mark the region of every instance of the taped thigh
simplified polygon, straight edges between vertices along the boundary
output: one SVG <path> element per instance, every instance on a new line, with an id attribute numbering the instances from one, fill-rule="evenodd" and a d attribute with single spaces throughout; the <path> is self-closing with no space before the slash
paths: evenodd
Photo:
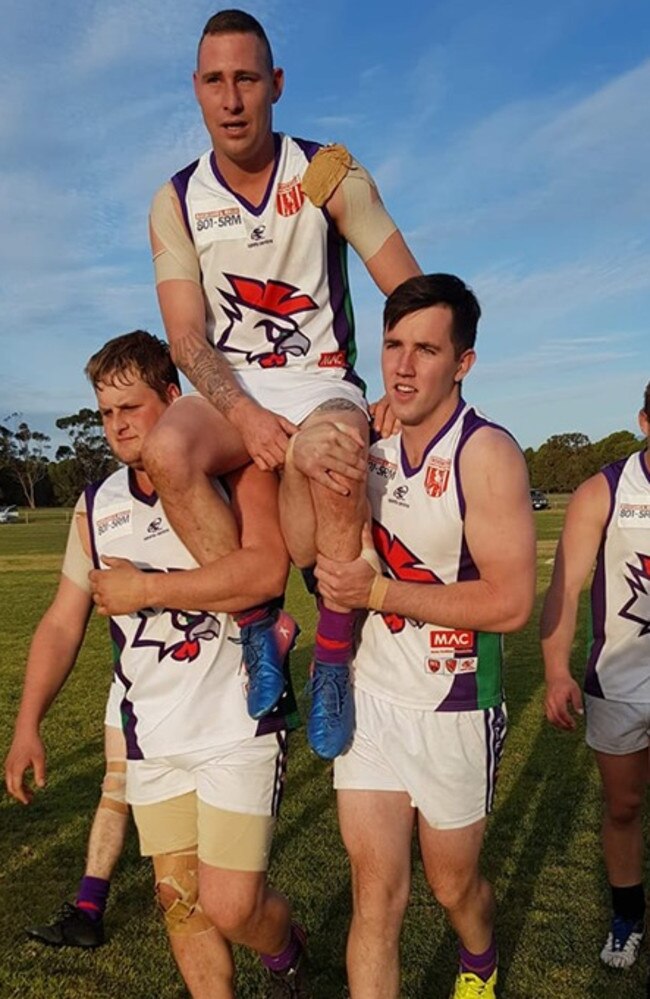
<path id="1" fill-rule="evenodd" d="M 126 761 L 122 759 L 107 759 L 105 773 L 102 784 L 102 793 L 98 807 L 108 809 L 123 814 L 128 814 L 128 806 L 126 802 Z"/>
<path id="2" fill-rule="evenodd" d="M 156 883 L 155 890 L 157 903 L 162 912 L 168 933 L 178 935 L 192 935 L 204 932 L 212 928 L 212 924 L 203 911 L 198 900 L 198 862 L 196 850 L 158 855 L 153 858 Z M 168 893 L 163 893 L 163 888 L 169 888 L 174 895 L 170 898 Z"/>

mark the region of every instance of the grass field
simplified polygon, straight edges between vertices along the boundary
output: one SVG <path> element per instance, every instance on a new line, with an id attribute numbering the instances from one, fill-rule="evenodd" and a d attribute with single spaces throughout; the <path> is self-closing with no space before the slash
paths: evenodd
<path id="1" fill-rule="evenodd" d="M 536 514 L 539 542 L 539 596 L 535 616 L 526 629 L 506 642 L 510 732 L 501 773 L 497 807 L 486 838 L 483 868 L 497 889 L 502 999 L 632 999 L 643 996 L 647 957 L 628 975 L 607 972 L 597 960 L 607 926 L 607 892 L 598 841 L 599 785 L 581 734 L 559 734 L 543 722 L 542 670 L 537 637 L 539 603 L 548 580 L 565 504 L 555 502 L 553 509 Z M 102 717 L 110 674 L 109 649 L 103 620 L 93 620 L 75 672 L 45 721 L 44 734 L 49 754 L 49 782 L 27 809 L 5 798 L 0 801 L 0 999 L 70 999 L 76 997 L 139 999 L 178 999 L 185 995 L 153 907 L 149 864 L 139 860 L 135 835 L 131 835 L 112 888 L 107 917 L 110 944 L 94 953 L 47 949 L 26 941 L 24 926 L 50 919 L 63 899 L 72 896 L 83 867 L 85 842 L 102 775 Z M 349 873 L 337 829 L 329 767 L 308 751 L 302 730 L 293 739 L 287 790 L 274 848 L 271 876 L 276 885 L 291 895 L 299 918 L 309 928 L 316 999 L 341 999 L 345 995 L 344 944 L 350 908 Z M 22 672 L 31 632 L 53 593 L 66 535 L 68 514 L 49 510 L 32 518 L 30 524 L 0 525 L 0 598 L 3 609 L 0 682 L 0 754 L 5 755 L 20 694 Z M 403 999 L 447 999 L 455 971 L 455 944 L 416 864 L 410 906 L 403 932 Z M 298 579 L 292 577 L 287 604 L 304 628 L 292 668 L 297 691 L 303 691 L 313 632 L 313 608 Z M 256 960 L 246 952 L 237 953 L 239 998 L 262 999 L 265 987 Z M 585 643 L 584 609 L 576 646 L 576 671 L 580 673 Z"/>

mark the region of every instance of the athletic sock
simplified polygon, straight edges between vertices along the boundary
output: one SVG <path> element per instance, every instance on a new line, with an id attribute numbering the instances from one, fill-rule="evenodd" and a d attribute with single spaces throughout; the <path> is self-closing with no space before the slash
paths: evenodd
<path id="1" fill-rule="evenodd" d="M 88 876 L 84 876 L 80 883 L 76 899 L 76 906 L 83 911 L 93 922 L 102 918 L 106 907 L 110 886 L 110 880 Z"/>
<path id="2" fill-rule="evenodd" d="M 265 967 L 269 970 L 277 973 L 281 973 L 295 967 L 304 948 L 304 934 L 296 925 L 292 923 L 290 933 L 290 940 L 288 945 L 280 954 L 274 955 L 261 954 L 261 959 Z"/>
<path id="3" fill-rule="evenodd" d="M 240 628 L 250 625 L 257 624 L 267 620 L 270 625 L 274 619 L 270 606 L 266 605 L 259 605 L 233 615 L 234 619 Z"/>
<path id="4" fill-rule="evenodd" d="M 341 612 L 333 611 L 320 604 L 315 643 L 315 660 L 326 664 L 347 665 L 352 657 L 355 626 L 358 615 L 357 611 Z"/>
<path id="5" fill-rule="evenodd" d="M 627 921 L 638 922 L 644 920 L 646 908 L 645 896 L 643 884 L 639 883 L 633 886 L 621 887 L 610 885 L 613 911 L 615 915 Z"/>
<path id="6" fill-rule="evenodd" d="M 487 950 L 480 954 L 475 954 L 469 951 L 459 942 L 459 949 L 460 967 L 461 973 L 472 973 L 486 982 L 497 968 L 497 949 L 494 936 L 490 945 Z"/>

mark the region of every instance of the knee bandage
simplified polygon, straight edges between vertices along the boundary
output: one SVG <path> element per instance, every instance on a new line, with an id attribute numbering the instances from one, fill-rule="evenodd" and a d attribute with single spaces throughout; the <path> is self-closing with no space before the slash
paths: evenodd
<path id="1" fill-rule="evenodd" d="M 195 851 L 181 853 L 163 854 L 153 858 L 156 881 L 155 891 L 158 904 L 162 912 L 168 933 L 187 935 L 202 933 L 212 928 L 212 924 L 205 915 L 198 900 L 198 859 Z M 176 897 L 170 900 L 160 891 L 164 887 L 170 888 Z"/>
<path id="2" fill-rule="evenodd" d="M 122 759 L 107 759 L 105 775 L 102 784 L 102 792 L 99 807 L 104 808 L 124 814 L 128 814 L 128 807 L 125 796 L 126 786 L 126 761 Z"/>

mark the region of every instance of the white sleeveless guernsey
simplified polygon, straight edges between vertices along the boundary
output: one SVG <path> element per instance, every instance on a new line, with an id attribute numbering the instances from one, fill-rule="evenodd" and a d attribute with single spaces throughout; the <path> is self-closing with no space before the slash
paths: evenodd
<path id="1" fill-rule="evenodd" d="M 321 388 L 324 378 L 336 384 L 345 381 L 364 388 L 354 370 L 356 350 L 347 268 L 347 246 L 325 209 L 316 208 L 302 193 L 301 178 L 320 145 L 275 133 L 275 165 L 261 205 L 255 206 L 231 189 L 219 171 L 211 150 L 171 178 L 198 256 L 206 302 L 208 335 L 217 350 L 222 351 L 246 388 L 263 406 L 277 405 L 279 385 L 288 394 L 299 383 L 307 386 L 314 379 Z"/>
<path id="2" fill-rule="evenodd" d="M 372 508 L 374 542 L 384 567 L 384 574 L 395 579 L 436 586 L 479 577 L 464 537 L 465 502 L 459 475 L 459 460 L 462 448 L 471 435 L 484 426 L 495 426 L 461 400 L 449 421 L 431 441 L 418 468 L 410 467 L 399 433 L 371 445 L 368 466 L 369 496 Z M 502 635 L 441 626 L 408 619 L 396 614 L 369 611 L 355 660 L 355 686 L 394 704 L 419 710 L 460 711 L 493 707 L 502 703 Z"/>
<path id="3" fill-rule="evenodd" d="M 644 459 L 648 452 L 643 451 L 606 466 L 602 471 L 610 489 L 610 508 L 597 558 L 591 590 L 592 644 L 586 672 L 585 689 L 590 695 L 618 701 L 650 703 L 650 476 Z"/>
<path id="4" fill-rule="evenodd" d="M 286 726 L 277 720 L 258 725 L 247 713 L 240 646 L 231 640 L 239 638 L 239 629 L 228 614 L 162 609 L 117 616 L 110 620 L 116 674 L 126 690 L 120 707 L 129 759 L 152 758 L 210 748 Z M 126 557 L 144 570 L 169 571 L 196 568 L 196 562 L 172 530 L 156 494 L 146 495 L 139 490 L 133 472 L 123 467 L 102 482 L 88 487 L 85 493 L 94 564 L 102 569 L 101 556 Z"/>

